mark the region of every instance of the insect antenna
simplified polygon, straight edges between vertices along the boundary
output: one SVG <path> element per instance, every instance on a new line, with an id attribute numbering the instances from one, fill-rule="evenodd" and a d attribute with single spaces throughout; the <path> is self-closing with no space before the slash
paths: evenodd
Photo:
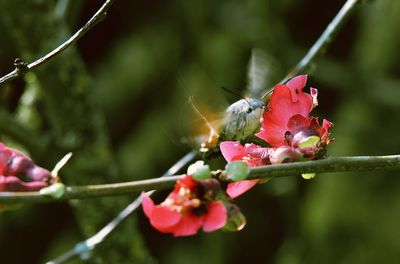
<path id="1" fill-rule="evenodd" d="M 227 92 L 237 96 L 238 97 L 246 101 L 249 105 L 251 108 L 251 105 L 249 101 L 243 96 L 238 93 L 223 86 L 221 86 L 221 90 L 222 89 Z"/>

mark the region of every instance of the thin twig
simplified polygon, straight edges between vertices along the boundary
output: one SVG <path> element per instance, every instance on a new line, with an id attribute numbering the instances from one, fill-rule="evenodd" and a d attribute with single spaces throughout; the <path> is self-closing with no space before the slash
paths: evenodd
<path id="1" fill-rule="evenodd" d="M 303 173 L 318 173 L 333 172 L 356 171 L 381 171 L 400 170 L 400 155 L 390 155 L 388 156 L 373 156 L 333 157 L 325 159 L 311 161 L 269 165 L 252 168 L 248 179 L 270 179 L 275 177 L 292 176 L 296 176 Z M 46 202 L 53 201 L 102 197 L 131 194 L 133 192 L 138 191 L 157 190 L 169 188 L 178 180 L 185 176 L 183 175 L 176 175 L 176 176 L 156 178 L 145 180 L 120 183 L 93 185 L 84 186 L 68 187 L 63 197 L 57 200 L 37 192 L 6 192 L 0 193 L 0 202 L 5 203 L 28 202 Z M 215 171 L 214 174 L 219 176 L 219 171 Z"/>
<path id="2" fill-rule="evenodd" d="M 282 79 L 280 83 L 282 84 L 286 82 L 290 79 L 302 72 L 305 68 L 309 66 L 310 64 L 321 51 L 325 49 L 332 40 L 333 36 L 344 22 L 351 12 L 355 5 L 359 0 L 347 0 L 347 1 L 340 10 L 334 18 L 328 25 L 324 31 L 317 40 L 307 53 L 293 69 L 286 75 L 284 79 Z M 273 92 L 273 87 L 263 95 L 260 99 L 265 99 Z"/>
<path id="3" fill-rule="evenodd" d="M 0 85 L 4 83 L 15 79 L 23 75 L 28 71 L 32 70 L 37 67 L 45 63 L 62 52 L 64 50 L 73 44 L 89 31 L 93 27 L 105 18 L 108 10 L 114 1 L 115 0 L 106 0 L 102 6 L 98 10 L 88 21 L 88 22 L 66 41 L 42 57 L 27 65 L 24 65 L 23 69 L 18 67 L 11 72 L 4 76 L 0 78 Z"/>

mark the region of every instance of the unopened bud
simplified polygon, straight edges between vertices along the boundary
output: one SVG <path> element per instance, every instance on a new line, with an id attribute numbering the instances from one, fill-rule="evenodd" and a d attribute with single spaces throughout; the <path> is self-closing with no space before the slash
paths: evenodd
<path id="1" fill-rule="evenodd" d="M 226 174 L 226 176 L 228 180 L 237 181 L 241 181 L 246 179 L 250 172 L 250 170 L 247 164 L 248 163 L 246 163 L 242 161 L 233 161 L 235 162 L 228 163 L 225 168 Z"/>
<path id="2" fill-rule="evenodd" d="M 227 203 L 229 204 L 225 204 L 225 205 L 227 209 L 227 220 L 225 225 L 222 230 L 232 232 L 234 232 L 242 230 L 245 226 L 247 222 L 245 217 L 241 212 L 238 206 L 235 205 L 231 203 Z"/>
<path id="3" fill-rule="evenodd" d="M 189 166 L 187 172 L 187 174 L 192 176 L 194 180 L 201 180 L 208 179 L 212 177 L 210 167 L 203 162 L 205 161 L 197 161 Z"/>

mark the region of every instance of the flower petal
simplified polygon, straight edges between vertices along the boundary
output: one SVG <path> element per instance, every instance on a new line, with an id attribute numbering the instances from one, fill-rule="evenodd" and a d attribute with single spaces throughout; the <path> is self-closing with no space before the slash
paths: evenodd
<path id="1" fill-rule="evenodd" d="M 329 130 L 333 125 L 333 123 L 328 120 L 324 119 L 323 118 L 323 122 L 322 126 L 324 135 L 326 132 L 327 134 Z"/>
<path id="2" fill-rule="evenodd" d="M 183 215 L 180 221 L 173 227 L 171 231 L 175 237 L 180 236 L 188 236 L 196 234 L 202 225 L 204 220 L 204 216 L 197 216 L 191 213 L 186 213 L 188 214 Z"/>
<path id="3" fill-rule="evenodd" d="M 292 95 L 292 100 L 294 103 L 297 102 L 298 99 L 297 94 L 305 87 L 307 80 L 307 75 L 300 75 L 298 76 L 297 76 L 288 81 L 286 85 L 288 86 L 290 90 Z"/>
<path id="4" fill-rule="evenodd" d="M 222 154 L 228 163 L 236 160 L 240 160 L 244 155 L 245 157 L 247 153 L 246 149 L 238 142 L 236 141 L 224 141 L 219 145 Z"/>
<path id="5" fill-rule="evenodd" d="M 318 94 L 318 90 L 315 88 L 310 87 L 310 94 L 312 98 L 313 106 L 313 108 L 317 106 L 318 106 L 318 100 L 317 98 Z"/>
<path id="6" fill-rule="evenodd" d="M 155 207 L 153 200 L 144 192 L 141 193 L 142 207 L 144 212 L 147 217 L 150 218 L 151 215 L 154 207 Z"/>
<path id="7" fill-rule="evenodd" d="M 289 131 L 293 134 L 297 133 L 299 131 L 308 127 L 309 125 L 309 120 L 305 117 L 301 115 L 297 114 L 297 115 L 292 116 L 288 121 L 287 127 Z"/>
<path id="8" fill-rule="evenodd" d="M 211 202 L 207 207 L 207 213 L 204 219 L 203 230 L 203 231 L 208 232 L 212 232 L 221 228 L 224 226 L 227 220 L 227 210 L 226 208 L 222 202 Z"/>
<path id="9" fill-rule="evenodd" d="M 169 228 L 177 224 L 181 220 L 182 216 L 180 213 L 172 210 L 166 206 L 155 205 L 151 198 L 145 193 L 141 193 L 142 203 L 143 210 L 145 214 L 149 219 L 152 226 L 158 230 L 162 232 L 166 232 L 164 228 Z"/>
<path id="10" fill-rule="evenodd" d="M 222 154 L 228 163 L 235 161 L 242 161 L 246 162 L 249 167 L 255 167 L 264 165 L 269 164 L 269 156 L 272 150 L 269 148 L 262 147 L 252 143 L 248 143 L 243 146 L 238 142 L 229 141 L 225 141 L 220 144 L 220 149 Z"/>
<path id="11" fill-rule="evenodd" d="M 243 181 L 229 183 L 226 190 L 227 194 L 232 198 L 235 198 L 241 195 L 249 190 L 255 186 L 259 181 L 260 180 L 245 180 Z"/>
<path id="12" fill-rule="evenodd" d="M 293 148 L 287 146 L 283 146 L 278 148 L 272 153 L 270 160 L 271 160 L 271 164 L 277 164 L 285 162 L 292 162 L 297 160 L 301 157 L 301 153 L 298 152 Z"/>
<path id="13" fill-rule="evenodd" d="M 323 119 L 322 127 L 321 132 L 321 140 L 327 144 L 328 144 L 334 139 L 330 138 L 329 137 L 329 131 L 332 126 L 333 128 L 333 123 L 325 119 Z"/>
<path id="14" fill-rule="evenodd" d="M 183 188 L 191 190 L 189 191 L 194 191 L 196 188 L 198 184 L 190 175 L 186 175 L 186 176 L 178 181 L 177 182 L 174 188 L 174 192 L 179 192 L 180 189 Z"/>
<path id="15" fill-rule="evenodd" d="M 12 156 L 12 153 L 10 149 L 6 148 L 4 144 L 2 143 L 0 143 L 0 174 L 5 176 L 9 175 L 8 170 L 8 165 L 10 160 Z"/>
<path id="16" fill-rule="evenodd" d="M 285 133 L 288 129 L 287 125 L 290 118 L 295 115 L 301 115 L 308 118 L 313 106 L 312 102 L 312 98 L 309 94 L 302 92 L 303 85 L 306 80 L 305 76 L 301 77 L 297 77 L 289 81 L 288 85 L 276 85 L 270 101 L 268 105 L 268 111 L 264 112 L 261 124 L 261 129 L 257 136 L 266 141 L 273 147 L 277 147 L 285 145 Z"/>
<path id="17" fill-rule="evenodd" d="M 0 176 L 0 191 L 18 192 L 25 191 L 38 191 L 43 188 L 47 186 L 48 186 L 48 184 L 44 182 L 39 181 L 29 182 L 25 182 L 19 179 L 18 177 L 14 176 Z"/>

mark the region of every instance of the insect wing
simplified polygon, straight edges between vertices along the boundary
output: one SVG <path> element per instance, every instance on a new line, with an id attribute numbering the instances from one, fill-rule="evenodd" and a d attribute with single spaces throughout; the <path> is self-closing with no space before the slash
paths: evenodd
<path id="1" fill-rule="evenodd" d="M 247 88 L 250 98 L 260 98 L 261 94 L 267 89 L 267 82 L 271 80 L 275 71 L 273 65 L 273 61 L 272 57 L 268 55 L 265 51 L 261 50 L 262 49 L 253 48 L 248 66 L 248 79 Z"/>

